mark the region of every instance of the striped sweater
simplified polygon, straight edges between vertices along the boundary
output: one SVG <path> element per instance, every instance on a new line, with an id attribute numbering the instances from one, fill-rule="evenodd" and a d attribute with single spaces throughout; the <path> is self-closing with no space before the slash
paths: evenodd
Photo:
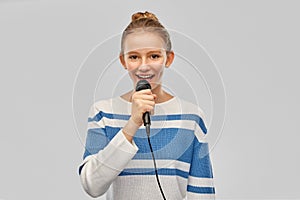
<path id="1" fill-rule="evenodd" d="M 91 106 L 89 113 L 85 151 L 83 157 L 83 161 L 79 167 L 79 172 L 81 183 L 85 191 L 92 197 L 97 197 L 106 193 L 106 199 L 127 200 L 141 200 L 146 199 L 157 200 L 162 199 L 156 180 L 153 162 L 144 126 L 139 128 L 134 137 L 133 143 L 128 142 L 121 130 L 125 125 L 130 117 L 131 107 L 131 103 L 118 96 L 113 98 L 98 101 Z M 156 161 L 160 181 L 165 195 L 168 200 L 187 199 L 214 199 L 215 195 L 212 166 L 210 161 L 208 144 L 205 140 L 205 136 L 207 132 L 206 124 L 203 111 L 196 105 L 174 96 L 172 99 L 162 103 L 155 104 L 154 114 L 150 116 L 151 120 L 151 131 L 150 138 Z"/>

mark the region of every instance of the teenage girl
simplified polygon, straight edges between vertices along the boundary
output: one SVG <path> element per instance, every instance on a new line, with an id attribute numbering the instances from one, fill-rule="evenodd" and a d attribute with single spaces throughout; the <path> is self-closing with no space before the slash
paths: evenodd
<path id="1" fill-rule="evenodd" d="M 165 68 L 169 68 L 174 59 L 170 37 L 168 32 L 153 13 L 147 12 L 139 12 L 132 15 L 132 20 L 123 32 L 121 40 L 121 50 L 119 58 L 123 68 L 127 70 L 133 84 L 132 89 L 123 95 L 95 102 L 90 108 L 85 152 L 83 161 L 79 168 L 80 179 L 85 191 L 92 197 L 98 197 L 106 193 L 106 198 L 119 200 L 168 199 L 172 200 L 181 199 L 214 199 L 215 191 L 213 181 L 213 172 L 207 144 L 204 139 L 207 132 L 205 117 L 201 108 L 167 92 L 162 87 L 162 80 Z M 143 124 L 143 114 L 148 111 L 152 113 L 150 116 L 151 120 L 150 149 Z M 146 80 L 151 84 L 151 89 L 135 91 L 136 84 L 140 80 Z M 151 148 L 152 148 L 156 163 L 153 162 Z"/>

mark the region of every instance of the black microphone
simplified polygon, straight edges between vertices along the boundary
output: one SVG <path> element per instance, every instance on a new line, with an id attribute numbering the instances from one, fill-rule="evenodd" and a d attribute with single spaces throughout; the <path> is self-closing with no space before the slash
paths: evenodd
<path id="1" fill-rule="evenodd" d="M 149 145 L 153 161 L 155 170 L 156 179 L 161 193 L 164 200 L 166 200 L 166 198 L 165 196 L 159 180 L 158 173 L 157 169 L 154 155 L 152 146 L 150 140 L 150 127 L 151 123 L 150 118 L 150 114 L 147 110 L 143 115 L 144 126 L 146 127 L 146 131 Z M 147 80 L 139 80 L 136 86 L 136 91 L 138 91 L 146 89 L 151 89 L 151 86 Z"/>
<path id="2" fill-rule="evenodd" d="M 143 118 L 144 126 L 146 127 L 146 131 L 148 136 L 150 135 L 150 127 L 151 123 L 150 118 L 150 114 L 147 110 L 144 114 L 143 112 Z M 138 81 L 138 82 L 136 86 L 136 91 L 138 91 L 146 89 L 151 89 L 151 85 L 150 84 L 147 80 L 142 80 Z"/>
<path id="3" fill-rule="evenodd" d="M 147 110 L 143 115 L 144 126 L 146 127 L 146 131 L 149 145 L 153 161 L 155 170 L 156 179 L 161 193 L 164 200 L 166 200 L 166 198 L 165 196 L 159 180 L 158 173 L 157 169 L 154 155 L 152 146 L 150 140 L 150 127 L 151 123 L 150 118 L 150 114 Z M 146 89 L 151 89 L 151 86 L 147 80 L 139 80 L 136 86 L 136 91 L 138 91 Z"/>

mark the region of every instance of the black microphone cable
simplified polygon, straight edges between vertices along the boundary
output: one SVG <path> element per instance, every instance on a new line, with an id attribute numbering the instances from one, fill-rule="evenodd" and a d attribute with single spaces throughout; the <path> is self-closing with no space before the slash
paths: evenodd
<path id="1" fill-rule="evenodd" d="M 166 200 L 166 198 L 165 196 L 159 180 L 157 168 L 155 159 L 152 146 L 150 140 L 150 127 L 151 123 L 150 118 L 150 114 L 149 112 L 145 112 L 143 115 L 144 127 L 145 125 L 147 137 L 151 153 L 154 165 L 154 167 L 157 183 L 159 187 L 161 194 L 164 200 Z M 139 80 L 136 86 L 136 91 L 138 91 L 146 89 L 151 89 L 151 86 L 147 80 Z"/>
<path id="2" fill-rule="evenodd" d="M 149 145 L 153 161 L 154 165 L 155 173 L 157 182 L 162 196 L 164 200 L 166 200 L 166 198 L 163 191 L 159 180 L 158 173 L 156 165 L 156 163 L 154 155 L 152 146 L 150 140 L 150 126 L 148 123 L 146 126 L 146 131 Z"/>

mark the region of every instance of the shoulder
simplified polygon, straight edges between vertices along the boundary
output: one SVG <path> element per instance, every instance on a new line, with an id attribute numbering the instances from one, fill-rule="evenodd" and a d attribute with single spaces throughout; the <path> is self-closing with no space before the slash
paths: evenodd
<path id="1" fill-rule="evenodd" d="M 111 112 L 112 108 L 112 106 L 114 103 L 115 100 L 116 102 L 116 97 L 112 98 L 104 99 L 97 100 L 90 106 L 89 113 L 90 116 L 94 115 L 100 112 L 100 111 L 103 112 Z"/>
<path id="2" fill-rule="evenodd" d="M 192 115 L 191 117 L 196 120 L 198 124 L 201 128 L 204 133 L 208 132 L 207 131 L 207 120 L 206 115 L 201 106 L 198 105 L 187 100 L 183 99 L 180 98 L 179 100 L 181 108 L 181 113 L 184 114 Z"/>
<path id="3" fill-rule="evenodd" d="M 182 113 L 189 114 L 193 114 L 197 115 L 202 118 L 205 118 L 205 114 L 202 108 L 198 105 L 196 105 L 196 104 L 184 99 L 180 98 L 177 97 L 178 101 L 182 111 Z"/>
<path id="4" fill-rule="evenodd" d="M 196 137 L 199 142 L 201 141 L 202 143 L 205 142 L 205 137 L 208 132 L 208 128 L 207 123 L 206 116 L 202 108 L 198 105 L 189 101 L 182 99 L 180 99 L 182 110 L 182 114 L 187 114 L 188 118 L 193 119 L 195 122 L 194 132 Z"/>

